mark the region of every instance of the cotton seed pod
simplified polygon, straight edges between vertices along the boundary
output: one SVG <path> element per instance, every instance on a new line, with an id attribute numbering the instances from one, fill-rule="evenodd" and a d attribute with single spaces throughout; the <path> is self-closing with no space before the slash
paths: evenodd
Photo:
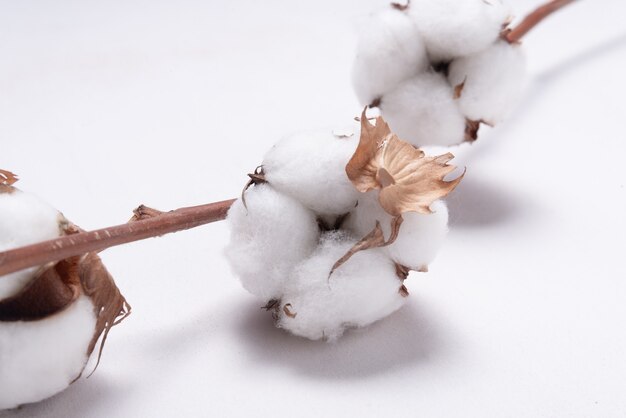
<path id="1" fill-rule="evenodd" d="M 503 28 L 510 19 L 511 15 L 511 8 L 502 0 L 413 0 L 407 10 L 414 20 L 425 42 L 431 61 L 436 62 L 445 62 L 455 58 L 475 53 L 485 49 L 497 40 Z"/>
<path id="2" fill-rule="evenodd" d="M 357 96 L 362 105 L 368 105 L 396 87 L 402 81 L 426 69 L 429 64 L 424 43 L 415 23 L 405 12 L 390 7 L 372 15 L 360 27 L 356 56 L 352 68 L 352 83 Z"/>
<path id="3" fill-rule="evenodd" d="M 353 208 L 359 195 L 345 175 L 345 165 L 356 148 L 358 141 L 358 135 L 334 134 L 332 130 L 304 132 L 286 137 L 273 146 L 265 156 L 262 165 L 266 181 L 278 191 L 292 197 L 320 215 L 343 215 Z"/>
<path id="4" fill-rule="evenodd" d="M 457 102 L 462 113 L 469 119 L 475 121 L 482 121 L 491 125 L 496 124 L 505 119 L 520 98 L 526 83 L 525 57 L 521 45 L 499 41 L 483 51 L 452 61 L 449 67 L 448 80 L 452 86 L 457 86 Z"/>
<path id="5" fill-rule="evenodd" d="M 225 254 L 233 271 L 239 278 L 244 288 L 253 294 L 266 300 L 282 297 L 284 283 L 288 278 L 294 266 L 312 253 L 318 243 L 319 231 L 314 213 L 294 199 L 275 190 L 268 184 L 258 184 L 244 191 L 245 202 L 240 198 L 230 208 L 227 219 L 230 230 L 230 240 L 225 250 Z"/>
<path id="6" fill-rule="evenodd" d="M 357 240 L 344 232 L 331 232 L 323 235 L 320 243 L 314 254 L 297 266 L 289 279 L 277 313 L 277 326 L 297 335 L 315 340 L 320 339 L 334 340 L 341 336 L 347 328 L 366 326 L 389 315 L 401 307 L 406 299 L 403 292 L 402 280 L 398 277 L 394 263 L 379 249 L 373 249 L 355 254 L 353 258 L 343 265 L 329 278 L 329 273 L 334 263 L 354 245 Z"/>
<path id="7" fill-rule="evenodd" d="M 83 256 L 69 258 L 53 264 L 0 277 L 0 285 L 6 280 L 11 284 L 4 287 L 0 303 L 0 409 L 11 409 L 24 404 L 36 402 L 57 394 L 80 377 L 87 362 L 100 340 L 98 359 L 110 328 L 125 318 L 130 312 L 130 308 L 96 254 L 90 253 Z M 77 229 L 47 205 L 35 198 L 14 188 L 7 172 L 0 169 L 0 225 L 2 229 L 3 249 L 65 234 L 75 233 Z M 32 232 L 31 229 L 41 229 L 45 234 Z"/>
<path id="8" fill-rule="evenodd" d="M 460 111 L 454 98 L 454 91 L 443 74 L 432 72 L 424 72 L 398 85 L 396 89 L 383 96 L 380 106 L 381 114 L 389 124 L 392 130 L 399 138 L 416 146 L 427 145 L 435 145 L 446 146 L 458 144 L 464 141 L 465 137 L 466 120 Z"/>

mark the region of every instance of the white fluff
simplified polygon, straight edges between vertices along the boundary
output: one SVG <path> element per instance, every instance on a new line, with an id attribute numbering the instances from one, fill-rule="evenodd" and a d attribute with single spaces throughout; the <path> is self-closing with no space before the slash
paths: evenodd
<path id="1" fill-rule="evenodd" d="M 453 61 L 449 68 L 449 80 L 452 86 L 458 85 L 465 82 L 458 104 L 464 115 L 471 120 L 482 120 L 490 124 L 496 124 L 505 118 L 519 99 L 522 93 L 525 83 L 525 58 L 522 49 L 519 45 L 513 45 L 503 41 L 495 44 L 481 52 L 462 58 Z"/>
<path id="2" fill-rule="evenodd" d="M 447 61 L 454 58 L 471 54 L 483 50 L 498 39 L 503 26 L 511 16 L 511 8 L 501 0 L 413 0 L 408 10 L 415 21 L 424 40 L 430 57 L 434 62 Z"/>
<path id="3" fill-rule="evenodd" d="M 253 294 L 267 300 L 281 297 L 285 280 L 287 280 L 294 266 L 313 251 L 318 242 L 319 230 L 314 214 L 295 200 L 278 192 L 268 185 L 263 184 L 252 187 L 245 192 L 247 211 L 240 199 L 236 201 L 230 209 L 227 218 L 231 233 L 229 243 L 225 250 L 225 254 L 234 272 L 240 279 L 244 288 Z"/>
<path id="4" fill-rule="evenodd" d="M 85 296 L 81 297 L 63 311 L 45 320 L 26 322 L 0 322 L 0 410 L 14 408 L 23 404 L 37 402 L 54 395 L 67 387 L 73 380 L 79 376 L 87 361 L 87 349 L 95 331 L 96 318 L 91 300 Z"/>
<path id="5" fill-rule="evenodd" d="M 354 207 L 358 197 L 358 193 L 350 182 L 345 172 L 345 167 L 355 150 L 359 139 L 359 133 L 347 138 L 334 135 L 330 129 L 326 131 L 305 132 L 287 137 L 278 142 L 266 155 L 262 164 L 267 180 L 272 187 L 281 192 L 289 195 L 319 214 L 333 214 L 338 215 L 346 213 Z"/>
<path id="6" fill-rule="evenodd" d="M 352 83 L 357 96 L 362 105 L 367 105 L 391 90 L 400 82 L 424 70 L 429 65 L 424 44 L 416 25 L 406 13 L 390 7 L 373 15 L 363 23 L 360 29 L 357 51 L 352 70 Z"/>
<path id="7" fill-rule="evenodd" d="M 396 262 L 415 270 L 419 270 L 429 265 L 434 259 L 444 241 L 448 231 L 448 210 L 444 201 L 438 200 L 431 205 L 432 214 L 421 214 L 414 212 L 407 212 L 402 215 L 404 220 L 400 228 L 400 232 L 395 242 L 383 248 L 390 258 Z M 380 223 L 385 237 L 389 238 L 391 231 L 391 224 L 392 216 L 385 212 L 378 202 L 378 191 L 370 191 L 361 198 L 358 205 L 346 220 L 346 226 L 356 237 L 363 237 L 374 229 L 377 219 Z"/>
<path id="8" fill-rule="evenodd" d="M 383 97 L 380 107 L 381 113 L 390 126 L 391 130 L 404 140 L 416 146 L 429 145 L 449 146 L 463 142 L 465 135 L 465 118 L 461 113 L 454 99 L 454 91 L 442 74 L 431 72 L 425 72 L 402 83 L 394 90 Z"/>
<path id="9" fill-rule="evenodd" d="M 18 189 L 11 193 L 0 193 L 0 251 L 11 249 L 58 237 L 61 233 L 59 225 L 60 215 L 58 211 L 32 194 L 23 192 Z M 35 267 L 6 275 L 0 278 L 0 300 L 14 295 L 28 282 L 39 267 Z"/>
<path id="10" fill-rule="evenodd" d="M 334 263 L 349 250 L 356 241 L 345 234 L 335 232 L 324 235 L 316 252 L 296 268 L 287 285 L 286 291 L 281 301 L 281 308 L 277 325 L 297 335 L 316 340 L 323 338 L 333 340 L 341 336 L 346 328 L 366 326 L 385 317 L 400 308 L 406 299 L 398 291 L 403 282 L 396 276 L 394 263 L 380 249 L 371 249 L 357 253 L 349 260 L 335 271 L 329 280 L 328 275 Z M 290 317 L 282 311 L 285 305 L 296 317 Z"/>

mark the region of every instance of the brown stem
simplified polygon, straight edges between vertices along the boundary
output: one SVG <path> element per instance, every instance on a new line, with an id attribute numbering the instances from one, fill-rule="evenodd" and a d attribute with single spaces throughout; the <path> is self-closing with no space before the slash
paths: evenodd
<path id="1" fill-rule="evenodd" d="M 92 231 L 77 233 L 23 247 L 10 250 L 0 253 L 0 277 L 13 272 L 27 268 L 46 264 L 50 262 L 56 262 L 66 258 L 104 249 L 119 245 L 188 229 L 224 219 L 234 199 L 197 206 L 177 209 L 169 212 L 158 213 L 158 211 L 152 212 L 153 216 L 143 217 L 128 223 Z"/>
<path id="2" fill-rule="evenodd" d="M 522 37 L 545 18 L 561 8 L 571 3 L 576 0 L 550 0 L 549 2 L 539 7 L 523 19 L 516 27 L 504 34 L 504 38 L 510 43 L 516 43 L 520 41 Z"/>

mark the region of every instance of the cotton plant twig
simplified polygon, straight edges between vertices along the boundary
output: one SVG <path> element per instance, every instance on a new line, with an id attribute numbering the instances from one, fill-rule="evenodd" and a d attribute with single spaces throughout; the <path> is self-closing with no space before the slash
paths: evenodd
<path id="1" fill-rule="evenodd" d="M 99 251 L 115 246 L 197 227 L 209 223 L 225 219 L 228 211 L 235 199 L 231 199 L 198 206 L 181 208 L 167 212 L 163 212 L 143 206 L 138 207 L 134 212 L 133 219 L 128 223 L 92 231 L 81 232 L 34 244 L 6 251 L 0 253 L 0 281 L 3 276 L 16 271 L 31 267 L 38 266 L 94 251 Z"/>
<path id="2" fill-rule="evenodd" d="M 565 6 L 577 0 L 551 0 L 541 6 L 540 6 L 528 15 L 514 28 L 506 31 L 502 36 L 510 43 L 516 43 L 520 41 L 522 37 L 547 17 Z"/>

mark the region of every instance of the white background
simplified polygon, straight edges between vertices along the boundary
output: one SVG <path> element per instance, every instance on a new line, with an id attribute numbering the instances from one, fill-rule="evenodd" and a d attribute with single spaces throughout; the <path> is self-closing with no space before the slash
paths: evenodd
<path id="1" fill-rule="evenodd" d="M 7 413 L 7 417 L 235 416 L 276 417 L 339 416 L 626 417 L 626 168 L 625 164 L 626 4 L 621 0 L 579 1 L 537 28 L 526 39 L 531 82 L 515 116 L 495 129 L 483 131 L 478 143 L 453 149 L 459 165 L 468 167 L 466 178 L 449 200 L 452 219 L 450 236 L 429 274 L 412 274 L 408 282 L 411 302 L 398 313 L 364 330 L 350 332 L 335 344 L 305 341 L 273 328 L 270 316 L 237 284 L 221 253 L 228 236 L 224 223 L 104 251 L 103 258 L 133 307 L 133 315 L 111 333 L 97 374 L 47 401 Z M 346 125 L 361 110 L 350 88 L 349 70 L 355 43 L 354 22 L 385 1 L 129 1 L 64 1 L 0 0 L 0 167 L 20 173 L 20 188 L 39 194 L 84 228 L 91 229 L 125 222 L 140 202 L 164 210 L 236 197 L 267 149 L 282 136 L 300 129 Z M 533 8 L 540 0 L 514 0 L 519 17 Z"/>

